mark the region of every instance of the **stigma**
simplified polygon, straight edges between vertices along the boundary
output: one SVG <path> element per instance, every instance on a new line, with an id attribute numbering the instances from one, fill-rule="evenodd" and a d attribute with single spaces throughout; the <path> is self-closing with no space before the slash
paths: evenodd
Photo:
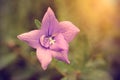
<path id="1" fill-rule="evenodd" d="M 52 45 L 56 42 L 55 41 L 51 36 L 50 39 L 49 37 L 50 45 Z"/>

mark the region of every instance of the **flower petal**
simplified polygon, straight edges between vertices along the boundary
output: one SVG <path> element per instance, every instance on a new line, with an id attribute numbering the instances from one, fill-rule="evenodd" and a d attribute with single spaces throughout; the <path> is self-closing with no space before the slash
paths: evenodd
<path id="1" fill-rule="evenodd" d="M 37 51 L 37 57 L 40 62 L 43 69 L 46 70 L 49 63 L 51 62 L 52 58 L 50 51 L 46 49 L 40 48 L 38 48 Z"/>
<path id="2" fill-rule="evenodd" d="M 40 30 L 35 30 L 21 34 L 17 36 L 20 40 L 24 41 L 30 45 L 31 47 L 36 48 L 40 46 L 39 42 L 39 38 L 41 35 L 42 34 Z"/>
<path id="3" fill-rule="evenodd" d="M 61 52 L 51 51 L 52 55 L 52 57 L 53 57 L 59 60 L 66 62 L 66 63 L 70 64 L 70 62 L 68 58 L 68 50 L 65 50 Z"/>
<path id="4" fill-rule="evenodd" d="M 55 43 L 54 44 L 50 46 L 50 48 L 52 51 L 52 56 L 59 60 L 63 61 L 67 63 L 71 63 L 70 62 L 68 59 L 68 49 L 69 45 L 68 44 L 64 38 L 62 34 L 58 34 L 55 38 Z"/>
<path id="5" fill-rule="evenodd" d="M 55 51 L 59 51 L 59 52 L 64 50 L 68 50 L 69 45 L 68 44 L 64 38 L 62 34 L 57 34 L 59 35 L 55 36 L 55 43 L 54 44 L 50 46 L 50 49 Z"/>
<path id="6" fill-rule="evenodd" d="M 49 7 L 43 18 L 42 23 L 41 29 L 43 30 L 45 35 L 48 36 L 53 34 L 57 32 L 58 30 L 59 24 L 54 14 L 54 13 L 50 7 Z"/>
<path id="7" fill-rule="evenodd" d="M 59 23 L 61 28 L 61 32 L 63 35 L 66 41 L 69 42 L 73 39 L 80 30 L 74 25 L 70 22 L 68 21 L 64 21 Z"/>

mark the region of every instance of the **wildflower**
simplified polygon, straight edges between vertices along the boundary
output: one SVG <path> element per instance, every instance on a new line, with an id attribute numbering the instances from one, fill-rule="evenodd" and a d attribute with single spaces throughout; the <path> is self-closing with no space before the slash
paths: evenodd
<path id="1" fill-rule="evenodd" d="M 58 21 L 55 16 L 53 11 L 52 11 L 50 7 L 49 7 L 43 18 L 41 26 L 41 29 L 35 30 L 25 33 L 22 34 L 17 36 L 19 39 L 29 44 L 30 47 L 31 45 L 31 47 L 36 49 L 36 53 L 37 57 L 40 62 L 43 69 L 46 70 L 49 63 L 51 62 L 52 58 L 55 58 L 59 60 L 63 61 L 69 64 L 71 62 L 68 59 L 68 50 L 69 46 L 68 44 L 75 36 L 80 30 L 74 25 L 70 22 L 68 21 L 58 22 Z"/>

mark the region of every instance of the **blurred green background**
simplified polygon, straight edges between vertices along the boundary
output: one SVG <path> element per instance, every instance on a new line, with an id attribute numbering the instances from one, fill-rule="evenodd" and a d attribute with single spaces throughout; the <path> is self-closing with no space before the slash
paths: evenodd
<path id="1" fill-rule="evenodd" d="M 118 0 L 0 0 L 0 80 L 120 80 L 120 1 Z M 46 71 L 42 70 L 39 62 L 36 57 L 35 50 L 31 48 L 26 44 L 22 41 L 18 40 L 16 36 L 20 34 L 37 28 L 34 23 L 34 19 L 38 19 L 41 21 L 43 17 L 44 14 L 49 6 L 52 8 L 55 13 L 55 14 L 59 21 L 63 21 L 67 20 L 73 22 L 81 31 L 76 37 L 70 44 L 69 54 L 69 58 L 71 62 L 69 65 L 54 59 L 53 60 Z"/>

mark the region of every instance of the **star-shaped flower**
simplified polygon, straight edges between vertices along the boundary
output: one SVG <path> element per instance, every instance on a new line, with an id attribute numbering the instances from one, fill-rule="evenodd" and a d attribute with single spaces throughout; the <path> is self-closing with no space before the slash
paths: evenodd
<path id="1" fill-rule="evenodd" d="M 68 59 L 68 50 L 69 46 L 68 44 L 75 36 L 80 30 L 74 25 L 71 22 L 67 21 L 58 22 L 58 21 L 55 16 L 53 11 L 52 11 L 50 7 L 49 7 L 43 18 L 41 26 L 41 29 L 35 30 L 25 33 L 22 34 L 17 36 L 20 40 L 24 41 L 30 45 L 28 46 L 32 46 L 31 47 L 36 49 L 36 53 L 37 57 L 40 62 L 43 69 L 46 70 L 49 63 L 51 62 L 52 58 L 56 58 L 57 59 L 65 62 L 69 64 L 71 62 Z"/>

